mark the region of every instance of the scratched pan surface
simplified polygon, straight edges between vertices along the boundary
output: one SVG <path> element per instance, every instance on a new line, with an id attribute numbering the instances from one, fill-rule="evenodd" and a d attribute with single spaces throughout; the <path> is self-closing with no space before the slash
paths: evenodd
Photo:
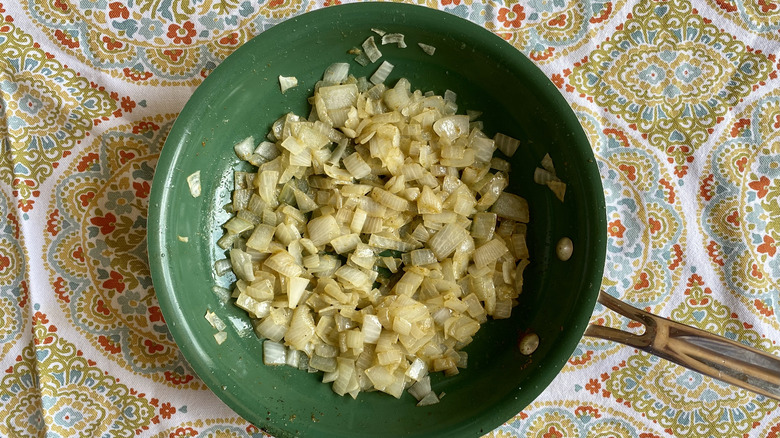
<path id="1" fill-rule="evenodd" d="M 348 437 L 422 437 L 479 436 L 503 423 L 536 398 L 559 372 L 581 338 L 593 308 L 602 277 L 605 252 L 605 208 L 601 182 L 591 148 L 574 114 L 551 82 L 517 50 L 485 29 L 449 14 L 417 6 L 389 3 L 360 3 L 322 9 L 290 19 L 262 33 L 232 54 L 198 87 L 171 129 L 156 169 L 149 212 L 148 249 L 156 293 L 173 338 L 201 379 L 231 408 L 251 422 L 277 436 Z M 221 207 L 228 202 L 233 169 L 239 164 L 231 145 L 248 136 L 263 137 L 273 121 L 290 110 L 305 116 L 310 111 L 306 99 L 325 68 L 333 62 L 350 62 L 355 76 L 371 75 L 379 63 L 361 68 L 346 52 L 370 36 L 372 27 L 405 34 L 408 47 L 380 46 L 384 58 L 396 66 L 386 82 L 393 84 L 400 76 L 410 79 L 413 88 L 443 93 L 447 88 L 457 92 L 460 109 L 482 110 L 486 133 L 504 132 L 524 141 L 512 162 L 510 190 L 527 198 L 531 209 L 528 242 L 533 262 L 525 272 L 525 288 L 511 319 L 486 323 L 468 347 L 469 366 L 453 378 L 433 377 L 434 391 L 447 393 L 439 404 L 418 408 L 409 393 L 398 399 L 379 393 L 361 393 L 356 400 L 334 394 L 318 375 L 286 367 L 269 367 L 262 365 L 262 341 L 254 336 L 241 337 L 230 327 L 225 343 L 216 345 L 213 329 L 203 317 L 208 308 L 227 321 L 248 323 L 245 313 L 232 306 L 222 306 L 211 290 L 213 285 L 229 286 L 229 278 L 216 277 L 211 266 L 225 255 L 214 245 L 226 216 Z M 546 152 L 551 154 L 560 177 L 569 184 L 564 204 L 558 201 L 549 190 L 532 182 L 533 171 Z M 539 334 L 542 344 L 531 357 L 522 356 L 516 347 L 518 335 L 529 329 Z M 575 251 L 566 263 L 556 260 L 555 244 L 562 235 L 573 239 Z M 189 195 L 186 176 L 200 170 L 203 192 L 197 199 Z M 280 94 L 277 76 L 296 76 L 301 86 Z M 417 46 L 418 41 L 437 47 L 432 57 Z"/>

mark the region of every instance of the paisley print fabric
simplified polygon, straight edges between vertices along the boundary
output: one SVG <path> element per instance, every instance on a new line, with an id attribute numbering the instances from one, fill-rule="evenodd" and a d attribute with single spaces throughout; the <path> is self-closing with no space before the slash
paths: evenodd
<path id="1" fill-rule="evenodd" d="M 0 437 L 270 437 L 230 410 L 194 374 L 172 339 L 155 298 L 146 251 L 148 197 L 157 159 L 170 127 L 195 87 L 235 49 L 276 23 L 311 10 L 341 4 L 341 0 L 0 0 L 0 431 Z M 638 307 L 780 355 L 780 104 L 780 6 L 772 0 L 404 0 L 465 18 L 497 34 L 536 63 L 569 102 L 591 143 L 605 189 L 608 243 L 602 289 Z M 530 406 L 485 436 L 497 438 L 552 437 L 780 437 L 779 402 L 733 387 L 619 344 L 584 338 L 558 377 Z M 635 332 L 643 327 L 597 305 L 590 322 Z"/>

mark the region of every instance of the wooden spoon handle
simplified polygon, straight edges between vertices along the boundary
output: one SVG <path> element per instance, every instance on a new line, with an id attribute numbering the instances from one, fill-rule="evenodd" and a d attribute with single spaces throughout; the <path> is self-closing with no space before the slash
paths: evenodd
<path id="1" fill-rule="evenodd" d="M 732 340 L 652 314 L 629 305 L 601 290 L 598 301 L 608 308 L 626 317 L 643 324 L 646 330 L 640 335 L 608 327 L 592 324 L 585 330 L 585 335 L 625 344 L 717 379 L 774 399 L 780 400 L 780 357 L 775 356 Z"/>

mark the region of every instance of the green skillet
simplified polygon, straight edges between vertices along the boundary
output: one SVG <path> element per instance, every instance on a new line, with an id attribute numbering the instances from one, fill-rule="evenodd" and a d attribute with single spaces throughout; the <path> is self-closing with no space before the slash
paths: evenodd
<path id="1" fill-rule="evenodd" d="M 156 168 L 149 210 L 148 247 L 154 286 L 168 327 L 187 360 L 207 386 L 238 414 L 280 438 L 291 436 L 330 437 L 432 437 L 479 436 L 504 423 L 538 396 L 560 371 L 583 335 L 598 295 L 604 265 L 606 241 L 605 204 L 598 170 L 589 144 L 574 114 L 550 80 L 516 49 L 487 30 L 450 14 L 418 6 L 390 3 L 360 3 L 322 9 L 287 20 L 260 34 L 233 53 L 200 85 L 182 111 L 169 134 Z M 419 408 L 408 393 L 399 400 L 381 393 L 361 393 L 357 399 L 335 395 L 319 375 L 286 367 L 269 367 L 262 364 L 262 341 L 253 335 L 242 337 L 229 324 L 227 341 L 218 346 L 213 337 L 215 331 L 203 317 L 207 309 L 239 326 L 249 321 L 242 309 L 222 305 L 211 289 L 214 285 L 229 286 L 229 279 L 215 276 L 213 263 L 226 256 L 214 245 L 226 216 L 222 210 L 232 188 L 232 172 L 238 163 L 231 146 L 249 135 L 262 138 L 273 121 L 288 111 L 308 115 L 307 97 L 327 66 L 335 62 L 350 62 L 355 76 L 370 76 L 380 63 L 361 68 L 347 52 L 373 34 L 371 28 L 403 33 L 408 47 L 380 46 L 384 59 L 396 65 L 387 83 L 406 77 L 416 89 L 443 93 L 447 88 L 456 92 L 460 109 L 480 110 L 487 133 L 502 132 L 522 140 L 522 146 L 513 158 L 510 190 L 527 198 L 531 213 L 528 240 L 533 262 L 526 271 L 524 291 L 511 319 L 486 323 L 468 348 L 469 366 L 453 378 L 434 377 L 434 391 L 447 393 L 439 404 Z M 552 156 L 559 176 L 568 184 L 565 202 L 559 202 L 547 188 L 533 183 L 533 171 L 547 152 Z M 532 356 L 522 356 L 517 347 L 518 337 L 529 330 L 538 333 L 542 343 Z M 555 258 L 555 244 L 564 235 L 574 242 L 574 255 L 564 263 Z M 203 193 L 192 198 L 185 178 L 200 170 Z M 281 95 L 277 76 L 296 76 L 300 85 Z M 437 48 L 431 57 L 417 45 L 422 42 Z"/>

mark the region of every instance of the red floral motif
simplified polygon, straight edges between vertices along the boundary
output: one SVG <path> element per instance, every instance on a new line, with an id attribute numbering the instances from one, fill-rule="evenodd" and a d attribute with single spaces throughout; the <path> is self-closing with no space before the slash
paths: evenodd
<path id="1" fill-rule="evenodd" d="M 587 350 L 584 355 L 583 355 L 579 357 L 573 357 L 569 359 L 569 363 L 576 366 L 577 365 L 582 365 L 592 360 L 593 354 L 594 352 L 591 350 Z"/>
<path id="2" fill-rule="evenodd" d="M 441 0 L 441 4 L 444 6 L 451 5 L 460 5 L 461 1 L 459 0 Z"/>
<path id="3" fill-rule="evenodd" d="M 710 243 L 706 246 L 708 254 L 713 261 L 715 263 L 720 266 L 725 266 L 725 261 L 720 255 L 720 245 L 714 241 L 710 241 Z"/>
<path id="4" fill-rule="evenodd" d="M 623 226 L 621 221 L 618 219 L 613 221 L 608 224 L 608 231 L 609 235 L 618 238 L 623 238 L 626 230 L 625 226 Z"/>
<path id="5" fill-rule="evenodd" d="M 147 350 L 150 354 L 154 354 L 161 351 L 166 350 L 164 346 L 149 339 L 145 339 L 143 343 Z"/>
<path id="6" fill-rule="evenodd" d="M 192 22 L 187 21 L 181 26 L 174 23 L 169 25 L 167 36 L 172 39 L 174 44 L 183 44 L 187 45 L 192 44 L 192 39 L 197 33 Z"/>
<path id="7" fill-rule="evenodd" d="M 165 322 L 161 310 L 158 306 L 150 306 L 148 309 L 149 314 L 149 318 L 151 322 Z"/>
<path id="8" fill-rule="evenodd" d="M 121 100 L 121 104 L 120 104 L 122 108 L 125 112 L 130 112 L 136 107 L 136 103 L 128 96 L 124 96 Z"/>
<path id="9" fill-rule="evenodd" d="M 661 231 L 662 227 L 662 222 L 656 218 L 650 217 L 648 220 L 649 226 L 649 230 L 651 234 L 655 234 L 660 231 Z"/>
<path id="10" fill-rule="evenodd" d="M 499 9 L 498 21 L 502 23 L 505 28 L 519 28 L 526 17 L 524 12 L 524 8 L 519 4 L 514 4 L 511 9 L 503 7 Z"/>
<path id="11" fill-rule="evenodd" d="M 714 174 L 710 173 L 702 182 L 700 187 L 699 194 L 705 201 L 709 201 L 713 198 L 714 194 Z"/>
<path id="12" fill-rule="evenodd" d="M 560 14 L 560 15 L 548 21 L 548 25 L 549 25 L 553 27 L 558 27 L 563 28 L 566 26 L 567 22 L 567 18 L 566 14 Z"/>
<path id="13" fill-rule="evenodd" d="M 555 426 L 550 426 L 547 432 L 542 435 L 543 438 L 562 438 L 564 437 L 563 433 L 558 430 Z"/>
<path id="14" fill-rule="evenodd" d="M 91 218 L 90 221 L 93 225 L 100 227 L 100 232 L 105 235 L 109 234 L 114 231 L 115 227 L 114 225 L 118 219 L 113 213 L 109 212 L 103 216 L 99 216 Z"/>
<path id="15" fill-rule="evenodd" d="M 135 153 L 130 151 L 126 151 L 120 150 L 119 153 L 120 160 L 119 160 L 121 164 L 125 164 L 136 157 Z"/>
<path id="16" fill-rule="evenodd" d="M 108 352 L 112 354 L 117 354 L 121 352 L 121 347 L 110 340 L 104 335 L 100 335 L 98 338 L 98 343 Z"/>
<path id="17" fill-rule="evenodd" d="M 772 237 L 768 235 L 763 235 L 763 243 L 757 247 L 757 252 L 767 254 L 771 257 L 774 257 L 776 253 L 777 249 L 776 242 Z"/>
<path id="18" fill-rule="evenodd" d="M 594 418 L 600 418 L 601 416 L 598 409 L 591 406 L 580 406 L 575 409 L 575 415 L 578 417 L 587 416 L 591 416 Z M 592 382 L 596 379 L 591 379 Z M 591 393 L 595 394 L 594 392 Z"/>
<path id="19" fill-rule="evenodd" d="M 641 290 L 650 287 L 649 276 L 646 272 L 642 272 L 639 279 L 635 285 L 634 286 L 634 290 Z"/>
<path id="20" fill-rule="evenodd" d="M 96 308 L 94 309 L 96 312 L 106 316 L 108 316 L 111 314 L 111 310 L 107 307 L 105 303 L 102 299 L 98 299 L 96 302 Z"/>
<path id="21" fill-rule="evenodd" d="M 123 70 L 123 74 L 130 79 L 136 81 L 146 80 L 152 77 L 154 75 L 150 72 L 144 72 L 133 69 L 126 66 Z"/>
<path id="22" fill-rule="evenodd" d="M 104 281 L 102 285 L 105 288 L 109 289 L 113 289 L 120 293 L 125 290 L 124 277 L 119 273 L 115 271 L 111 271 L 109 275 L 109 279 Z"/>
<path id="23" fill-rule="evenodd" d="M 101 39 L 105 44 L 106 50 L 110 51 L 124 47 L 122 42 L 115 39 L 111 38 L 108 36 L 103 36 Z"/>
<path id="24" fill-rule="evenodd" d="M 113 2 L 109 4 L 109 18 L 117 18 L 128 19 L 130 14 L 128 9 L 123 5 L 119 2 Z"/>
<path id="25" fill-rule="evenodd" d="M 95 197 L 95 193 L 91 191 L 85 193 L 83 193 L 78 196 L 81 206 L 85 207 L 89 205 L 94 198 Z"/>
<path id="26" fill-rule="evenodd" d="M 755 299 L 754 304 L 754 305 L 759 312 L 763 315 L 768 317 L 774 315 L 774 311 L 772 307 L 768 306 L 762 301 L 758 299 Z"/>
<path id="27" fill-rule="evenodd" d="M 625 173 L 627 178 L 631 181 L 636 181 L 637 177 L 636 172 L 637 170 L 635 166 L 631 165 L 624 164 L 620 164 L 619 167 L 620 170 Z"/>
<path id="28" fill-rule="evenodd" d="M 219 43 L 223 45 L 233 46 L 238 44 L 239 42 L 238 37 L 238 33 L 236 32 L 231 32 L 231 33 L 219 39 Z M 327 3 L 326 6 L 328 6 Z"/>
<path id="29" fill-rule="evenodd" d="M 70 36 L 60 29 L 56 29 L 54 34 L 55 38 L 62 44 L 67 47 L 72 49 L 80 46 L 79 41 L 70 37 Z"/>
<path id="30" fill-rule="evenodd" d="M 137 124 L 137 125 L 133 126 L 132 131 L 135 135 L 143 132 L 159 130 L 159 126 L 152 122 L 142 121 Z"/>
<path id="31" fill-rule="evenodd" d="M 69 288 L 66 288 L 67 282 L 61 277 L 57 277 L 53 284 L 55 293 L 59 299 L 66 303 L 70 303 L 70 299 L 67 293 Z"/>
<path id="32" fill-rule="evenodd" d="M 747 184 L 751 189 L 756 190 L 758 198 L 763 198 L 767 195 L 768 191 L 768 187 L 771 181 L 765 176 L 761 176 L 758 181 L 752 181 Z"/>
<path id="33" fill-rule="evenodd" d="M 743 132 L 750 127 L 751 123 L 750 119 L 740 119 L 735 123 L 730 132 L 731 137 L 735 138 L 739 136 Z"/>
<path id="34" fill-rule="evenodd" d="M 142 182 L 133 182 L 132 185 L 135 190 L 135 196 L 138 198 L 146 198 L 149 196 L 151 187 L 147 180 Z"/>
<path id="35" fill-rule="evenodd" d="M 169 438 L 182 437 L 193 437 L 198 435 L 198 432 L 194 429 L 190 427 L 179 427 L 174 431 L 169 434 Z"/>
<path id="36" fill-rule="evenodd" d="M 605 21 L 612 14 L 613 8 L 612 2 L 605 2 L 603 7 L 599 14 L 594 16 L 589 19 L 590 23 L 596 24 Z"/>
<path id="37" fill-rule="evenodd" d="M 0 254 L 0 273 L 1 273 L 11 266 L 11 262 L 10 258 L 4 255 Z"/>
<path id="38" fill-rule="evenodd" d="M 184 54 L 184 50 L 180 49 L 167 49 L 163 51 L 163 54 L 167 56 L 171 61 L 175 62 L 179 61 L 180 57 Z"/>
<path id="39" fill-rule="evenodd" d="M 194 377 L 191 375 L 182 375 L 176 374 L 170 371 L 164 371 L 165 380 L 177 385 L 185 384 L 191 381 Z"/>
<path id="40" fill-rule="evenodd" d="M 171 405 L 170 403 L 166 402 L 164 403 L 163 403 L 160 409 L 160 415 L 161 415 L 163 419 L 170 419 L 172 415 L 172 414 L 176 413 L 176 408 Z"/>
<path id="41" fill-rule="evenodd" d="M 589 391 L 590 393 L 595 395 L 596 394 L 601 390 L 601 384 L 598 379 L 593 378 L 592 377 L 586 385 L 585 384 L 585 389 Z"/>

